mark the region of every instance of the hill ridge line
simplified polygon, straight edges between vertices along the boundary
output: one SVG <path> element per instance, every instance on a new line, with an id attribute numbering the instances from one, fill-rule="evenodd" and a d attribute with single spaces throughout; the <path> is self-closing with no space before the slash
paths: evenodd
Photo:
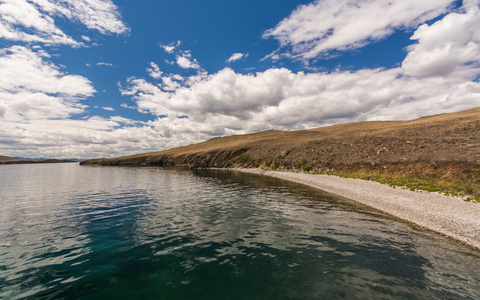
<path id="1" fill-rule="evenodd" d="M 235 167 L 276 169 L 333 174 L 384 181 L 408 181 L 410 177 L 414 179 L 435 180 L 434 185 L 459 185 L 453 188 L 440 186 L 440 190 L 476 196 L 480 195 L 480 107 L 464 111 L 430 116 L 408 121 L 374 121 L 343 124 L 298 131 L 278 131 L 272 130 L 254 133 L 216 138 L 201 143 L 161 151 L 107 159 L 95 159 L 82 162 L 81 165 L 135 165 L 178 166 L 193 168 L 230 168 Z"/>

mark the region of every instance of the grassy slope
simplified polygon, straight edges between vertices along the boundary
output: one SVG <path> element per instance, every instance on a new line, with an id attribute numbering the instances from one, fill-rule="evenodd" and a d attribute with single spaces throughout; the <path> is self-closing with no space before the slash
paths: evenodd
<path id="1" fill-rule="evenodd" d="M 54 163 L 65 162 L 69 162 L 69 160 L 46 159 L 22 159 L 11 157 L 5 156 L 1 156 L 0 154 L 0 164 L 20 164 L 39 163 Z"/>
<path id="2" fill-rule="evenodd" d="M 210 167 L 263 167 L 277 169 L 287 169 L 326 173 L 373 180 L 398 185 L 404 185 L 432 190 L 439 189 L 446 192 L 459 193 L 480 197 L 480 153 L 480 108 L 454 113 L 426 117 L 411 121 L 368 122 L 346 124 L 299 131 L 268 131 L 245 135 L 216 138 L 202 143 L 163 151 L 110 159 L 103 159 L 87 161 L 82 164 L 123 165 L 182 165 L 195 168 Z"/>

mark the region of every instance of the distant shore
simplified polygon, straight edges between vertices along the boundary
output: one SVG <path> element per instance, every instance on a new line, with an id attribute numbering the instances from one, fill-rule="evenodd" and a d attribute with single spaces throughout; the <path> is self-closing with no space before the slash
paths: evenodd
<path id="1" fill-rule="evenodd" d="M 395 188 L 377 182 L 333 176 L 291 172 L 267 171 L 261 169 L 231 168 L 231 170 L 270 176 L 303 184 L 350 199 L 379 210 L 401 219 L 442 234 L 480 250 L 480 203 L 468 202 L 458 197 L 446 196 L 436 192 L 421 192 L 404 189 L 399 187 Z"/>
<path id="2" fill-rule="evenodd" d="M 21 164 L 42 164 L 61 163 L 78 163 L 77 161 L 67 160 L 47 159 L 37 159 L 39 160 L 33 159 L 17 159 L 19 160 L 4 161 L 0 161 L 0 165 L 4 165 Z"/>

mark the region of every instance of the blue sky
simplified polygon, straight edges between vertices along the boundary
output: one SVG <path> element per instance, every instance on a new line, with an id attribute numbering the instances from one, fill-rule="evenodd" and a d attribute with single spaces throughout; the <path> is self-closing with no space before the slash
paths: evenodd
<path id="1" fill-rule="evenodd" d="M 161 150 L 204 141 L 214 137 L 273 129 L 298 130 L 349 122 L 376 120 L 405 120 L 433 114 L 452 112 L 480 106 L 480 32 L 479 0 L 405 0 L 399 1 L 377 0 L 258 1 L 190 0 L 166 1 L 96 0 L 0 0 L 0 154 L 7 156 L 77 158 L 110 157 Z"/>

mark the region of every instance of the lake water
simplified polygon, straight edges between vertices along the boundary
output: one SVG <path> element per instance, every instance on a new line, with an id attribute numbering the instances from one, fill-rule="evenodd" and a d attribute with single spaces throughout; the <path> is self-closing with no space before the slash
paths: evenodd
<path id="1" fill-rule="evenodd" d="M 228 171 L 204 171 L 170 170 L 146 167 L 90 167 L 73 164 L 41 164 L 37 165 L 0 165 L 0 298 L 5 299 L 413 299 L 480 299 L 480 253 L 434 233 L 399 222 L 377 211 L 311 188 L 277 179 Z"/>

